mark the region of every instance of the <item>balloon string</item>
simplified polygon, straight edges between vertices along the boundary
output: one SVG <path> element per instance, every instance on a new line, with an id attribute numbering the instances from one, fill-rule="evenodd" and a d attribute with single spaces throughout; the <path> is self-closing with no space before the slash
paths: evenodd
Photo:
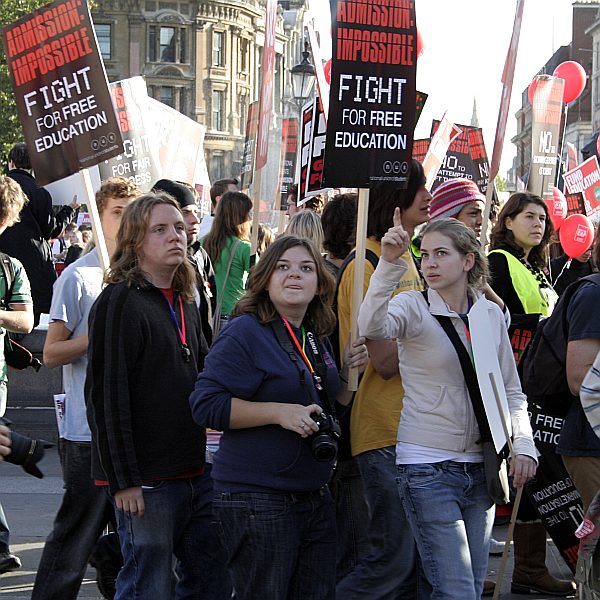
<path id="1" fill-rule="evenodd" d="M 570 257 L 566 262 L 559 274 L 552 282 L 552 286 L 554 287 L 556 283 L 560 278 L 564 272 L 564 271 L 570 267 L 572 260 Z"/>

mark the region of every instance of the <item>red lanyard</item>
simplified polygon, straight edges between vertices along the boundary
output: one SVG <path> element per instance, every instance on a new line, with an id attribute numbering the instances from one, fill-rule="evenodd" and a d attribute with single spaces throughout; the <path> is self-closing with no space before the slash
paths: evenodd
<path id="1" fill-rule="evenodd" d="M 303 348 L 300 344 L 291 326 L 285 317 L 281 317 L 285 327 L 291 339 L 310 372 L 313 377 L 315 376 L 315 371 Z"/>
<path id="2" fill-rule="evenodd" d="M 183 308 L 183 304 L 180 296 L 178 296 L 179 304 L 179 308 L 181 323 L 181 328 L 178 322 L 173 308 L 168 301 L 169 310 L 176 326 L 180 340 L 183 346 L 186 346 L 186 328 L 184 315 Z"/>
<path id="3" fill-rule="evenodd" d="M 321 378 L 315 371 L 309 359 L 304 350 L 304 347 L 299 342 L 292 328 L 287 320 L 283 317 L 281 317 L 288 334 L 294 344 L 300 355 L 302 359 L 306 365 L 313 379 L 316 388 L 319 392 L 323 391 L 322 382 Z"/>
<path id="4" fill-rule="evenodd" d="M 180 317 L 181 321 L 181 327 L 180 327 L 176 317 L 175 311 L 167 299 L 167 303 L 178 333 L 181 344 L 181 351 L 184 362 L 190 362 L 191 356 L 191 352 L 186 342 L 187 337 L 186 334 L 186 327 L 182 301 L 180 296 L 178 296 Z"/>

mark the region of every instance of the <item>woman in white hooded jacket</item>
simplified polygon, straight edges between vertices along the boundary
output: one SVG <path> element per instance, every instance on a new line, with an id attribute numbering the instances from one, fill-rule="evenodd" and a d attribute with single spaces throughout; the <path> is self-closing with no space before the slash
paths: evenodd
<path id="1" fill-rule="evenodd" d="M 479 289 L 487 279 L 487 261 L 472 230 L 455 219 L 441 219 L 430 223 L 425 229 L 421 247 L 423 276 L 428 285 L 427 300 L 421 292 L 406 292 L 391 299 L 396 283 L 406 267 L 401 257 L 411 241 L 402 227 L 400 213 L 396 210 L 393 226 L 382 239 L 382 255 L 359 313 L 359 333 L 371 339 L 397 339 L 399 364 L 405 391 L 396 447 L 399 493 L 418 547 L 424 570 L 433 589 L 431 599 L 479 600 L 487 568 L 489 539 L 493 522 L 493 504 L 487 492 L 479 430 L 456 350 L 434 315 L 449 317 L 461 340 L 472 355 L 467 315 L 471 307 L 481 296 Z M 531 428 L 506 329 L 504 316 L 496 304 L 485 300 L 510 411 L 515 456 L 511 461 L 509 473 L 519 488 L 534 476 L 537 464 Z"/>

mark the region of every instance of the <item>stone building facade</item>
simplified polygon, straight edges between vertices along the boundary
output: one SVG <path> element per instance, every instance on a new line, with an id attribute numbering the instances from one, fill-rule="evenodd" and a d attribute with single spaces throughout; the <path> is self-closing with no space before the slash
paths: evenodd
<path id="1" fill-rule="evenodd" d="M 266 0 L 97 0 L 92 15 L 108 78 L 113 81 L 139 75 L 144 77 L 150 95 L 206 126 L 205 154 L 211 180 L 239 175 L 248 106 L 259 98 L 261 87 L 261 63 L 264 41 Z M 306 14 L 306 0 L 278 2 L 275 75 L 272 127 L 274 133 L 279 129 L 279 122 L 290 101 L 289 68 L 300 61 Z"/>

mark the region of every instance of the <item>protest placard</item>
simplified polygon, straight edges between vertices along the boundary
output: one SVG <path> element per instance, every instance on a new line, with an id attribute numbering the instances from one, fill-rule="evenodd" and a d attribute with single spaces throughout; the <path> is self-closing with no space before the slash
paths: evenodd
<path id="1" fill-rule="evenodd" d="M 553 453 L 541 455 L 538 459 L 538 467 L 535 479 L 526 485 L 526 492 L 543 523 L 546 530 L 554 542 L 561 555 L 574 574 L 576 568 L 579 542 L 575 532 L 583 520 L 584 516 L 582 500 L 580 495 L 568 474 L 562 462 L 561 457 Z"/>
<path id="2" fill-rule="evenodd" d="M 257 101 L 250 104 L 248 111 L 245 134 L 245 139 L 242 156 L 241 183 L 242 189 L 248 189 L 253 182 L 254 170 L 254 165 L 256 153 L 256 139 L 258 128 L 259 106 L 259 102 Z"/>
<path id="3" fill-rule="evenodd" d="M 326 125 L 324 112 L 320 101 L 320 97 L 316 96 L 311 105 L 303 115 L 302 142 L 300 177 L 300 182 L 297 205 L 301 206 L 311 197 L 323 191 L 323 163 L 325 151 L 326 133 Z"/>
<path id="4" fill-rule="evenodd" d="M 552 199 L 558 164 L 560 128 L 562 115 L 564 80 L 545 75 L 536 77 L 536 84 L 534 90 L 532 108 L 532 150 L 530 174 L 527 186 L 529 191 L 545 199 Z"/>
<path id="5" fill-rule="evenodd" d="M 413 146 L 412 157 L 416 160 L 422 163 L 424 160 L 431 142 L 431 138 L 426 138 L 422 139 L 417 139 L 413 141 Z"/>
<path id="6" fill-rule="evenodd" d="M 277 6 L 277 0 L 266 0 L 264 43 L 261 68 L 261 86 L 260 105 L 255 166 L 256 171 L 261 170 L 267 163 L 269 140 L 269 135 L 273 97 L 274 74 L 276 69 L 275 64 L 275 49 Z"/>
<path id="7" fill-rule="evenodd" d="M 332 58 L 330 102 L 327 132 L 327 151 L 325 157 L 324 185 L 332 187 L 339 186 L 365 188 L 373 184 L 387 182 L 403 185 L 407 183 L 415 123 L 416 89 L 416 21 L 414 1 L 399 2 L 392 0 L 380 0 L 376 3 L 331 0 L 332 24 Z"/>
<path id="8" fill-rule="evenodd" d="M 426 189 L 431 190 L 439 170 L 444 160 L 449 147 L 454 139 L 460 135 L 462 130 L 448 120 L 445 114 L 441 119 L 440 124 L 432 138 L 425 157 L 423 160 L 423 167 L 426 180 Z"/>
<path id="9" fill-rule="evenodd" d="M 600 170 L 597 157 L 594 155 L 570 171 L 564 173 L 564 178 L 567 191 L 571 194 L 582 193 L 585 206 L 585 214 L 591 216 L 600 210 Z"/>
<path id="10" fill-rule="evenodd" d="M 276 206 L 275 210 L 285 211 L 287 208 L 287 201 L 289 190 L 294 183 L 298 150 L 298 118 L 285 118 L 282 123 L 282 140 L 280 166 L 279 206 Z"/>
<path id="11" fill-rule="evenodd" d="M 581 192 L 576 193 L 572 194 L 568 193 L 564 195 L 567 203 L 567 216 L 574 214 L 582 214 L 586 215 L 586 207 L 584 198 Z"/>
<path id="12" fill-rule="evenodd" d="M 121 136 L 112 105 L 103 63 L 100 57 L 87 4 L 79 0 L 58 0 L 28 14 L 2 29 L 2 37 L 9 74 L 32 165 L 39 183 L 43 185 L 60 179 L 94 165 L 123 151 Z"/>
<path id="13" fill-rule="evenodd" d="M 501 79 L 502 83 L 502 89 L 497 123 L 491 160 L 489 167 L 489 181 L 493 183 L 498 173 L 502 154 L 511 98 L 515 67 L 519 44 L 521 27 L 523 19 L 524 0 L 517 0 L 512 33 Z M 480 238 L 484 247 L 488 240 L 488 229 L 491 209 L 493 202 L 494 185 L 489 185 L 486 192 L 486 206 L 484 212 Z"/>
<path id="14" fill-rule="evenodd" d="M 116 176 L 124 177 L 135 182 L 142 191 L 148 192 L 154 183 L 162 177 L 162 170 L 160 162 L 159 148 L 148 106 L 148 97 L 146 84 L 143 78 L 139 76 L 111 83 L 110 89 L 113 100 L 114 108 L 123 140 L 124 152 L 98 164 L 101 180 Z"/>
<path id="15" fill-rule="evenodd" d="M 202 125 L 170 107 L 152 98 L 148 98 L 149 117 L 150 117 L 158 145 L 161 168 L 161 177 L 191 184 L 207 184 L 202 181 L 195 181 L 198 172 L 198 164 L 204 162 L 204 140 L 206 128 Z"/>

